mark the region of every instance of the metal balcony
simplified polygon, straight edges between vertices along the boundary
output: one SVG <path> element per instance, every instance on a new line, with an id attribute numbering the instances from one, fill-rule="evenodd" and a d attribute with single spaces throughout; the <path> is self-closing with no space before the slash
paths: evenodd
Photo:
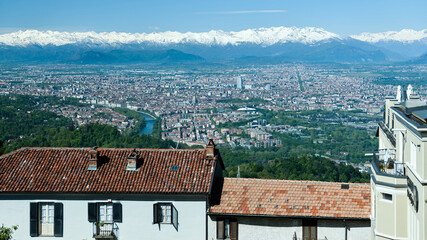
<path id="1" fill-rule="evenodd" d="M 94 222 L 93 225 L 93 237 L 96 239 L 117 239 L 118 234 L 118 228 L 116 224 L 114 223 L 108 223 L 98 222 Z"/>
<path id="2" fill-rule="evenodd" d="M 398 162 L 396 162 L 395 154 L 395 150 L 389 150 L 389 151 L 388 155 L 383 152 L 387 150 L 381 149 L 379 153 L 379 154 L 374 153 L 373 155 L 372 164 L 376 171 L 381 173 L 384 174 L 392 176 L 405 176 L 404 171 L 404 163 Z M 387 158 L 389 159 L 384 159 Z"/>

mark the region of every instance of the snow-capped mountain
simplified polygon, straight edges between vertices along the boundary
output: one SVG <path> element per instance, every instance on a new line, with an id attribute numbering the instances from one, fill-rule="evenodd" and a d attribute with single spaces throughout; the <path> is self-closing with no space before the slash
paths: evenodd
<path id="1" fill-rule="evenodd" d="M 417 31 L 410 29 L 404 29 L 400 31 L 391 31 L 379 33 L 364 33 L 357 35 L 352 35 L 351 37 L 358 40 L 369 43 L 374 46 L 383 49 L 399 54 L 402 56 L 411 58 L 412 57 L 417 57 L 427 52 L 427 29 Z"/>
<path id="2" fill-rule="evenodd" d="M 362 33 L 358 35 L 351 35 L 352 38 L 362 41 L 372 43 L 374 43 L 392 41 L 400 42 L 405 43 L 411 43 L 415 41 L 419 41 L 423 39 L 427 39 L 427 29 L 422 30 L 418 31 L 410 29 L 404 29 L 400 31 L 392 31 L 377 33 Z"/>
<path id="3" fill-rule="evenodd" d="M 340 37 L 336 34 L 325 31 L 324 29 L 311 27 L 302 28 L 290 27 L 274 27 L 270 28 L 249 29 L 236 32 L 213 31 L 197 33 L 189 32 L 183 33 L 170 31 L 157 33 L 128 33 L 106 32 L 97 33 L 95 32 L 71 32 L 45 31 L 29 30 L 0 35 L 0 43 L 11 46 L 17 46 L 40 45 L 40 46 L 53 45 L 58 46 L 70 44 L 92 44 L 105 45 L 128 44 L 135 44 L 148 43 L 165 45 L 174 44 L 185 44 L 187 43 L 209 45 L 239 45 L 243 43 L 249 43 L 267 46 L 273 45 L 278 43 L 295 42 L 309 44 L 333 38 L 340 39 Z"/>
<path id="4" fill-rule="evenodd" d="M 208 60 L 243 60 L 262 58 L 261 62 L 269 60 L 276 62 L 300 61 L 321 62 L 366 63 L 379 63 L 391 61 L 405 61 L 421 55 L 427 51 L 427 30 L 417 31 L 405 29 L 399 32 L 373 33 L 365 33 L 348 37 L 343 37 L 320 28 L 308 27 L 303 28 L 291 27 L 271 27 L 227 32 L 219 30 L 198 33 L 190 32 L 183 33 L 170 31 L 155 33 L 79 32 L 69 32 L 26 30 L 0 35 L 0 62 L 34 62 L 38 63 L 49 62 L 76 62 L 83 63 L 94 62 L 99 63 L 146 62 L 152 59 L 161 59 L 193 61 Z M 173 49 L 178 51 L 168 51 Z"/>

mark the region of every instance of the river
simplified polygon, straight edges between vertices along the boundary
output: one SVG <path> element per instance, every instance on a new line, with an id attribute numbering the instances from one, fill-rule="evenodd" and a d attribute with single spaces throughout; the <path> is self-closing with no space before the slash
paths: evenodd
<path id="1" fill-rule="evenodd" d="M 139 113 L 145 118 L 146 122 L 146 124 L 145 128 L 140 131 L 139 134 L 139 135 L 143 134 L 147 134 L 152 135 L 153 128 L 155 120 L 155 119 L 148 115 L 143 113 Z"/>

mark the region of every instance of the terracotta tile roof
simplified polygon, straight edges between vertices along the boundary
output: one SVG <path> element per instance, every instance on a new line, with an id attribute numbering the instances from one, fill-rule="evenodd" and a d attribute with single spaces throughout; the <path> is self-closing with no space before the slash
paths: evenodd
<path id="1" fill-rule="evenodd" d="M 306 181 L 276 180 L 232 178 L 225 178 L 219 205 L 210 206 L 210 214 L 243 215 L 279 216 L 292 217 L 344 218 L 369 219 L 370 211 L 370 184 L 356 184 L 350 183 L 348 189 L 342 189 L 342 183 Z"/>
<path id="2" fill-rule="evenodd" d="M 41 192 L 84 193 L 92 192 L 97 193 L 112 193 L 116 192 L 127 193 L 201 193 L 205 194 L 209 193 L 213 175 L 213 160 L 208 166 L 205 154 L 205 149 L 192 150 L 154 149 L 136 149 L 142 164 L 137 171 L 127 171 L 127 157 L 132 153 L 133 149 L 98 148 L 100 158 L 105 162 L 94 171 L 88 171 L 89 161 L 89 148 L 23 148 L 0 157 L 0 192 Z"/>

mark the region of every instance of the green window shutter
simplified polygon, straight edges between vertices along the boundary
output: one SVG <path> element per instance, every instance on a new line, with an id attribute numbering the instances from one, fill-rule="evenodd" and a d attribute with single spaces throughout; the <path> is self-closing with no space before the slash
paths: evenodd
<path id="1" fill-rule="evenodd" d="M 172 216 L 172 223 L 176 230 L 178 231 L 178 212 L 176 208 L 175 209 L 174 205 L 171 204 Z"/>
<path id="2" fill-rule="evenodd" d="M 113 203 L 113 221 L 116 222 L 122 222 L 122 204 L 120 203 Z"/>
<path id="3" fill-rule="evenodd" d="M 32 202 L 31 204 L 30 202 L 30 236 L 33 237 L 37 237 L 38 235 L 38 203 L 36 203 Z"/>
<path id="4" fill-rule="evenodd" d="M 159 223 L 159 219 L 158 217 L 159 213 L 158 215 L 159 204 L 155 203 L 157 204 L 153 204 L 153 223 Z"/>
<path id="5" fill-rule="evenodd" d="M 95 203 L 88 203 L 88 221 L 91 222 L 96 222 L 97 220 L 97 204 Z"/>
<path id="6" fill-rule="evenodd" d="M 62 237 L 63 235 L 63 204 L 61 203 L 55 203 L 54 206 L 54 236 L 57 237 Z"/>

